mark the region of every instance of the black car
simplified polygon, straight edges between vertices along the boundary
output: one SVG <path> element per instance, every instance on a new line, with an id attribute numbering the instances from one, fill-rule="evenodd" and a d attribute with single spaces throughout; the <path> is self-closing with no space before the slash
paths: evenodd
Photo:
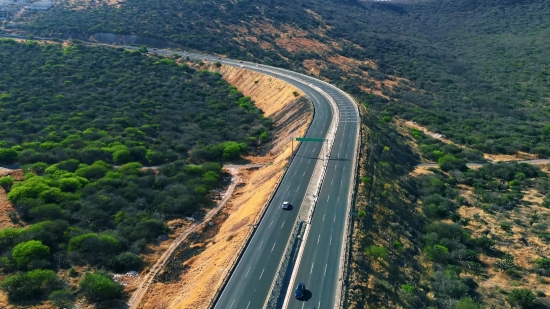
<path id="1" fill-rule="evenodd" d="M 304 283 L 298 283 L 298 285 L 295 291 L 295 298 L 298 299 L 302 299 L 304 297 L 305 285 Z"/>
<path id="2" fill-rule="evenodd" d="M 290 202 L 286 201 L 284 203 L 283 201 L 282 208 L 284 210 L 288 210 L 291 206 Z"/>

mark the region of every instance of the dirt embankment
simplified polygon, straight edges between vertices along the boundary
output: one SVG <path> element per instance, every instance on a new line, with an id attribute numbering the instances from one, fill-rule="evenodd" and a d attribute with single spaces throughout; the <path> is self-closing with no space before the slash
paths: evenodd
<path id="1" fill-rule="evenodd" d="M 7 196 L 5 190 L 2 188 L 0 188 L 0 230 L 7 227 L 15 227 L 23 223 L 16 217 L 16 212 L 12 204 L 7 200 Z M 0 168 L 0 177 L 9 176 L 13 177 L 15 181 L 19 181 L 23 179 L 23 172 L 20 170 L 12 170 Z"/>
<path id="2" fill-rule="evenodd" d="M 258 169 L 242 170 L 240 176 L 244 184 L 239 188 L 218 216 L 213 219 L 214 225 L 205 229 L 195 240 L 190 240 L 182 250 L 197 249 L 198 254 L 176 263 L 169 263 L 170 267 L 179 266 L 183 270 L 177 277 L 171 276 L 170 280 L 159 280 L 150 287 L 139 308 L 204 308 L 209 302 L 215 291 L 227 275 L 231 264 L 238 255 L 244 243 L 252 231 L 251 227 L 257 220 L 291 155 L 290 135 L 304 135 L 312 118 L 312 109 L 308 101 L 293 93 L 300 91 L 295 87 L 269 76 L 239 68 L 222 66 L 219 70 L 227 81 L 238 88 L 246 96 L 250 96 L 257 106 L 264 111 L 264 116 L 272 118 L 275 129 L 271 143 L 267 145 L 266 156 L 247 158 L 255 163 L 269 163 L 269 165 Z M 163 271 L 170 272 L 169 268 Z"/>

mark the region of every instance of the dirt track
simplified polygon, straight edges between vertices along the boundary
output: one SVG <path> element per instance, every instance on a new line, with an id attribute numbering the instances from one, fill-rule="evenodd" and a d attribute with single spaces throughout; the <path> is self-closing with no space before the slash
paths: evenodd
<path id="1" fill-rule="evenodd" d="M 209 211 L 202 222 L 193 224 L 189 229 L 187 229 L 172 242 L 169 247 L 161 256 L 144 277 L 140 285 L 134 292 L 128 303 L 129 308 L 137 308 L 148 289 L 154 278 L 158 273 L 166 264 L 174 251 L 186 238 L 190 234 L 195 231 L 201 226 L 210 221 L 227 202 L 232 195 L 236 187 L 240 182 L 240 178 L 237 177 L 238 172 L 238 168 L 233 167 L 231 168 L 226 168 L 235 178 L 235 179 L 224 193 L 222 199 L 218 204 L 217 207 Z"/>

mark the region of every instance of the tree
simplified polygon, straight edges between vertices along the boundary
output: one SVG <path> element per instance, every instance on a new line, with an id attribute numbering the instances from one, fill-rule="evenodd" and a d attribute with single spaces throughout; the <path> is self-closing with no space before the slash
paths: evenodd
<path id="1" fill-rule="evenodd" d="M 37 240 L 29 240 L 31 241 L 24 242 L 17 245 L 12 249 L 12 256 L 15 262 L 20 269 L 25 269 L 32 261 L 37 260 L 44 260 L 49 259 L 50 248 L 42 244 L 42 242 Z"/>
<path id="2" fill-rule="evenodd" d="M 535 295 L 529 290 L 527 289 L 513 289 L 507 299 L 507 300 L 512 307 L 518 306 L 521 308 L 525 309 L 533 307 L 535 305 L 536 299 Z"/>
<path id="3" fill-rule="evenodd" d="M 88 300 L 93 301 L 100 301 L 116 299 L 122 296 L 123 287 L 106 274 L 101 272 L 97 272 L 92 274 L 90 273 L 85 274 L 84 278 L 80 281 L 79 286 L 82 292 Z"/>

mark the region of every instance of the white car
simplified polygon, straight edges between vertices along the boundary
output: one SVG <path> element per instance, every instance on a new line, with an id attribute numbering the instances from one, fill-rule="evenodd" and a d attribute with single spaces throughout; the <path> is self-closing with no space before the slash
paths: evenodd
<path id="1" fill-rule="evenodd" d="M 291 206 L 290 202 L 286 201 L 284 203 L 283 201 L 282 208 L 284 210 L 288 210 L 292 205 Z"/>

